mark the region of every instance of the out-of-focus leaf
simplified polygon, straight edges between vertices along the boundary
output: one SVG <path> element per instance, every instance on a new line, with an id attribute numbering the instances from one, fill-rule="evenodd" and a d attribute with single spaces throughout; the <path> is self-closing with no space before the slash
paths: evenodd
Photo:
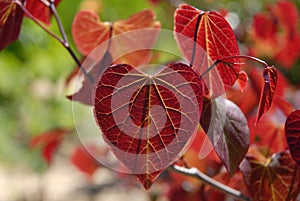
<path id="1" fill-rule="evenodd" d="M 71 156 L 71 160 L 74 165 L 81 171 L 85 173 L 90 176 L 100 167 L 100 165 L 91 155 L 84 147 L 78 146 L 80 147 L 77 147 Z M 96 153 L 97 148 L 93 146 L 90 146 L 89 149 L 93 149 Z M 98 152 L 100 152 L 99 150 Z"/>
<path id="2" fill-rule="evenodd" d="M 267 201 L 271 200 L 282 201 L 291 201 L 296 199 L 300 191 L 300 169 L 294 161 L 288 151 L 284 151 L 274 154 L 273 154 L 271 158 L 258 159 L 253 156 L 247 156 L 245 160 L 241 164 L 240 168 L 244 176 L 244 180 L 249 192 L 252 197 L 254 201 Z"/>
<path id="3" fill-rule="evenodd" d="M 113 23 L 101 21 L 95 12 L 85 10 L 87 11 L 80 11 L 75 17 L 72 28 L 72 34 L 77 47 L 82 54 L 86 56 L 92 52 L 96 48 L 103 43 L 106 42 L 113 37 L 123 33 L 135 30 L 139 30 L 153 28 L 152 33 L 145 33 L 141 36 L 132 35 L 130 36 L 125 36 L 119 39 L 111 40 L 109 51 L 115 63 L 125 63 L 138 66 L 147 62 L 150 54 L 149 50 L 155 42 L 161 24 L 157 20 L 156 22 L 154 13 L 150 10 L 144 10 L 132 15 L 126 20 L 120 20 Z M 142 45 L 144 49 L 132 52 L 127 51 L 129 47 L 135 45 L 135 46 Z"/>
<path id="4" fill-rule="evenodd" d="M 228 56 L 239 55 L 238 47 L 234 33 L 229 24 L 223 16 L 217 12 L 212 11 L 206 12 L 197 9 L 187 4 L 181 4 L 174 14 L 174 32 L 176 40 L 180 48 L 182 53 L 189 63 L 202 74 L 216 61 Z M 240 70 L 239 62 L 239 58 L 232 58 L 225 61 L 230 65 L 220 62 L 216 68 L 210 70 L 208 74 L 203 76 L 203 77 L 211 95 L 218 96 L 233 85 L 237 78 Z"/>
<path id="5" fill-rule="evenodd" d="M 296 110 L 290 114 L 287 118 L 286 122 L 285 123 L 285 134 L 287 142 L 288 143 L 291 154 L 292 155 L 294 160 L 299 164 L 300 164 L 300 110 Z"/>
<path id="6" fill-rule="evenodd" d="M 264 69 L 263 76 L 265 81 L 263 90 L 261 94 L 259 104 L 257 116 L 256 123 L 257 124 L 263 114 L 267 112 L 271 106 L 275 91 L 277 82 L 277 71 L 275 67 L 268 67 Z"/>
<path id="7" fill-rule="evenodd" d="M 177 160 L 183 149 L 196 132 L 202 108 L 203 95 L 202 94 L 202 84 L 197 73 L 191 68 L 184 64 L 177 63 L 154 69 L 156 73 L 150 75 L 130 65 L 124 64 L 114 65 L 108 68 L 103 74 L 98 83 L 96 90 L 94 111 L 95 117 L 103 133 L 104 139 L 118 159 L 129 169 L 132 174 L 136 175 L 145 188 L 149 189 L 153 182 L 162 171 L 172 163 Z"/>
<path id="8" fill-rule="evenodd" d="M 227 170 L 231 176 L 236 172 L 241 161 L 242 161 L 246 154 L 249 146 L 250 140 L 249 130 L 247 120 L 241 110 L 232 102 L 228 100 L 221 101 L 220 99 L 212 103 L 209 109 L 203 111 L 200 122 L 208 122 L 210 123 L 205 123 L 206 125 L 207 134 L 216 152 L 223 162 Z M 211 115 L 206 115 L 205 112 L 210 112 Z M 207 124 L 210 126 L 207 128 Z M 212 118 L 207 118 L 209 116 Z"/>
<path id="9" fill-rule="evenodd" d="M 0 0 L 0 50 L 4 49 L 4 48 L 18 39 L 19 34 L 24 14 L 22 10 L 17 4 L 12 1 L 4 0 Z M 23 0 L 20 2 L 24 2 Z"/>
<path id="10" fill-rule="evenodd" d="M 48 131 L 40 134 L 35 137 L 30 141 L 30 145 L 28 145 L 32 148 L 41 147 L 42 151 L 43 158 L 50 164 L 52 160 L 53 156 L 53 155 L 61 143 L 63 139 L 63 138 L 66 134 L 70 133 L 70 130 L 62 129 L 53 129 L 55 130 Z"/>

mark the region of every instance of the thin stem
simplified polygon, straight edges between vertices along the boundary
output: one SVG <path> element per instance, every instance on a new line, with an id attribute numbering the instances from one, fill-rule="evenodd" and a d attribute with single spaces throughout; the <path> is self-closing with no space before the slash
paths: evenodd
<path id="1" fill-rule="evenodd" d="M 65 42 L 60 38 L 56 35 L 56 34 L 52 32 L 36 18 L 29 12 L 23 4 L 23 3 L 18 0 L 15 0 L 17 1 L 13 1 L 19 6 L 20 6 L 20 7 L 27 16 L 32 20 L 41 28 L 48 34 L 59 42 L 61 43 Z"/>
<path id="2" fill-rule="evenodd" d="M 231 66 L 229 67 L 233 67 L 231 65 L 234 63 L 230 62 L 226 62 L 226 60 L 231 59 L 238 58 L 242 58 L 251 60 L 261 64 L 266 68 L 270 66 L 264 61 L 255 57 L 246 55 L 233 55 L 231 56 L 224 57 L 215 61 L 214 62 L 202 75 L 203 78 L 207 73 L 208 73 L 220 63 L 226 63 L 224 64 Z"/>
<path id="3" fill-rule="evenodd" d="M 81 63 L 77 57 L 76 56 L 74 52 L 69 45 L 68 40 L 60 20 L 55 7 L 54 2 L 53 0 L 49 0 L 51 1 L 47 3 L 47 1 L 43 0 L 40 1 L 46 5 L 44 6 L 49 6 L 53 14 L 54 15 L 63 38 L 64 39 L 62 39 L 56 35 L 56 34 L 51 31 L 35 17 L 27 10 L 23 3 L 18 0 L 15 0 L 14 3 L 16 3 L 31 20 L 33 21 L 48 34 L 53 38 L 56 40 L 65 47 L 73 59 L 76 63 L 78 67 L 82 72 L 84 75 L 91 83 L 92 85 L 94 82 L 94 80 L 90 74 L 82 67 Z"/>
<path id="4" fill-rule="evenodd" d="M 250 201 L 250 199 L 239 191 L 238 191 L 217 181 L 206 175 L 200 171 L 196 168 L 187 168 L 176 165 L 172 165 L 171 164 L 170 169 L 174 171 L 200 180 L 206 184 L 207 184 L 219 190 L 240 200 L 246 201 Z"/>
<path id="5" fill-rule="evenodd" d="M 94 82 L 94 80 L 92 76 L 82 67 L 81 63 L 70 46 L 69 43 L 67 36 L 64 29 L 57 11 L 54 2 L 54 0 L 50 0 L 49 7 L 56 20 L 58 27 L 63 38 L 63 42 L 62 44 L 67 50 L 80 69 L 84 75 L 90 82 L 92 85 Z"/>
<path id="6" fill-rule="evenodd" d="M 199 25 L 202 17 L 202 13 L 201 12 L 198 16 L 195 29 L 194 35 L 194 39 L 193 48 L 191 60 L 190 65 L 190 67 L 192 67 L 194 62 L 196 52 L 197 40 Z"/>

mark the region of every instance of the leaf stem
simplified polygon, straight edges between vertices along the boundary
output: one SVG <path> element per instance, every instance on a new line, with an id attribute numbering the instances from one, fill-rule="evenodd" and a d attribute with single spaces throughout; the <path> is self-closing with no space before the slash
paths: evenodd
<path id="1" fill-rule="evenodd" d="M 269 66 L 266 62 L 262 60 L 252 56 L 244 55 L 233 55 L 231 56 L 227 56 L 220 59 L 214 61 L 214 63 L 202 74 L 202 78 L 203 77 L 208 73 L 220 63 L 225 63 L 225 64 L 230 66 L 235 63 L 229 62 L 227 62 L 225 61 L 229 59 L 242 58 L 254 61 L 255 62 L 262 64 L 265 68 L 268 68 Z"/>
<path id="2" fill-rule="evenodd" d="M 49 2 L 45 0 L 39 0 L 46 6 L 48 6 L 55 17 L 57 23 L 61 34 L 63 38 L 58 37 L 56 34 L 51 31 L 34 16 L 28 11 L 22 2 L 18 0 L 14 0 L 14 3 L 16 3 L 30 19 L 42 29 L 49 35 L 63 45 L 66 50 L 68 51 L 72 58 L 76 63 L 78 67 L 82 72 L 87 79 L 93 84 L 94 80 L 90 74 L 82 67 L 81 63 L 70 46 L 68 40 L 61 22 L 56 9 L 54 2 L 54 0 L 50 0 L 50 2 Z"/>
<path id="3" fill-rule="evenodd" d="M 178 173 L 193 177 L 194 178 L 198 179 L 211 186 L 219 190 L 240 200 L 246 201 L 250 201 L 250 198 L 246 196 L 239 191 L 236 190 L 217 181 L 206 175 L 196 168 L 187 168 L 176 165 L 172 165 L 171 164 L 170 169 Z"/>

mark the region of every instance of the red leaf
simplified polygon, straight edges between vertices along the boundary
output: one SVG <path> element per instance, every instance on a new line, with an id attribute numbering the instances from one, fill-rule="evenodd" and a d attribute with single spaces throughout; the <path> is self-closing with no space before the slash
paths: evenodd
<path id="1" fill-rule="evenodd" d="M 74 165 L 81 171 L 85 173 L 90 176 L 100 167 L 100 165 L 90 154 L 85 148 L 80 146 L 76 148 L 71 157 L 71 160 Z M 90 146 L 89 149 L 97 150 L 97 148 L 93 146 Z"/>
<path id="2" fill-rule="evenodd" d="M 246 72 L 242 71 L 240 71 L 238 77 L 238 83 L 240 87 L 242 93 L 243 91 L 244 93 L 244 90 L 248 81 L 248 76 Z"/>
<path id="3" fill-rule="evenodd" d="M 129 17 L 129 19 L 117 21 L 113 23 L 107 22 L 102 22 L 96 13 L 91 11 L 80 11 L 76 16 L 73 23 L 72 30 L 72 34 L 77 47 L 83 55 L 87 55 L 91 53 L 94 49 L 109 39 L 122 33 L 127 32 L 139 29 L 154 28 L 158 30 L 153 30 L 151 34 L 144 34 L 142 38 L 140 35 L 137 39 L 135 35 L 125 37 L 118 40 L 112 40 L 109 51 L 112 54 L 113 60 L 119 60 L 113 63 L 126 63 L 137 66 L 147 62 L 150 53 L 148 49 L 152 47 L 156 39 L 158 31 L 160 28 L 160 24 L 157 20 L 156 22 L 154 13 L 150 10 L 143 10 Z M 144 49 L 139 51 L 135 51 L 131 53 L 127 51 L 129 46 L 135 45 L 135 46 L 143 44 Z"/>
<path id="4" fill-rule="evenodd" d="M 176 39 L 182 53 L 191 65 L 197 69 L 202 74 L 212 65 L 214 61 L 221 59 L 228 56 L 239 55 L 239 51 L 234 33 L 229 24 L 222 15 L 214 11 L 206 12 L 197 9 L 187 4 L 181 4 L 175 13 L 174 17 L 175 25 L 174 30 Z M 219 95 L 232 86 L 238 77 L 239 67 L 238 63 L 240 59 L 234 58 L 226 60 L 233 66 L 227 65 L 223 63 L 218 64 L 216 68 L 209 71 L 209 75 L 203 77 L 212 95 L 212 92 L 215 96 Z M 212 86 L 208 83 L 214 83 Z"/>
<path id="5" fill-rule="evenodd" d="M 238 166 L 245 156 L 247 152 L 249 145 L 250 138 L 248 125 L 247 120 L 241 110 L 232 102 L 228 100 L 223 101 L 219 100 L 215 100 L 211 105 L 209 110 L 203 111 L 201 118 L 205 123 L 207 132 L 206 132 L 216 152 L 223 162 L 227 170 L 231 176 L 238 170 Z M 210 115 L 204 114 L 210 110 Z M 207 128 L 207 121 L 209 126 Z M 208 115 L 211 118 L 207 118 Z"/>
<path id="6" fill-rule="evenodd" d="M 249 119 L 250 130 L 251 136 L 251 144 L 255 144 L 264 155 L 269 155 L 287 149 L 287 144 L 285 139 L 283 122 L 278 122 L 278 120 L 272 115 L 268 114 L 261 118 L 257 125 L 254 125 L 255 119 L 254 117 Z"/>
<path id="7" fill-rule="evenodd" d="M 275 21 L 275 19 L 270 16 L 263 14 L 258 14 L 253 17 L 252 27 L 253 25 L 255 37 L 257 37 L 263 40 L 270 40 L 273 42 L 275 42 L 275 40 L 277 28 Z"/>
<path id="8" fill-rule="evenodd" d="M 272 13 L 281 23 L 286 30 L 290 33 L 297 32 L 298 28 L 299 14 L 297 8 L 291 1 L 283 0 L 281 1 L 279 1 L 270 8 Z"/>
<path id="9" fill-rule="evenodd" d="M 299 164 L 300 164 L 300 110 L 297 110 L 293 112 L 287 117 L 287 119 L 285 123 L 285 132 L 287 143 L 288 143 L 291 154 L 296 162 Z"/>
<path id="10" fill-rule="evenodd" d="M 265 81 L 263 90 L 261 94 L 259 104 L 256 122 L 256 125 L 264 113 L 268 111 L 271 106 L 272 102 L 276 87 L 277 81 L 277 72 L 276 68 L 272 66 L 273 67 L 268 67 L 264 69 L 263 76 Z"/>
<path id="11" fill-rule="evenodd" d="M 146 189 L 149 189 L 152 183 L 165 168 L 178 159 L 183 149 L 197 130 L 198 121 L 200 117 L 202 106 L 202 84 L 197 73 L 187 65 L 178 63 L 179 64 L 171 64 L 165 67 L 161 66 L 153 69 L 157 73 L 150 75 L 130 65 L 124 64 L 115 65 L 108 68 L 104 73 L 100 79 L 96 89 L 95 98 L 94 114 L 98 124 L 102 130 L 104 139 L 118 159 L 129 169 L 130 173 L 136 175 Z"/>
<path id="12" fill-rule="evenodd" d="M 97 14 L 96 13 L 91 11 L 85 10 L 86 11 L 81 11 L 77 13 L 74 19 L 72 27 L 72 33 L 74 41 L 75 42 L 78 49 L 83 55 L 87 55 L 96 47 L 103 42 L 109 39 L 110 33 L 110 28 L 111 24 L 108 22 L 101 22 Z"/>
<path id="13" fill-rule="evenodd" d="M 247 156 L 243 162 L 240 167 L 242 172 L 244 176 L 244 180 L 249 192 L 252 196 L 253 200 L 267 201 L 271 200 L 282 201 L 287 201 L 296 200 L 297 197 L 300 191 L 300 170 L 296 163 L 293 160 L 288 150 L 271 155 L 273 156 L 264 160 L 260 160 L 253 156 Z"/>
<path id="14" fill-rule="evenodd" d="M 4 48 L 18 39 L 19 34 L 24 14 L 22 10 L 17 4 L 12 1 L 2 0 L 0 0 L 0 50 L 4 49 Z"/>
<path id="15" fill-rule="evenodd" d="M 50 24 L 51 11 L 49 7 L 48 7 L 39 0 L 26 0 L 26 8 L 34 17 L 48 25 Z M 55 0 L 54 3 L 55 7 L 56 6 L 60 3 L 61 0 Z"/>
<path id="16" fill-rule="evenodd" d="M 33 148 L 40 146 L 42 149 L 43 158 L 49 163 L 51 163 L 53 156 L 54 152 L 55 152 L 62 141 L 64 135 L 65 135 L 71 132 L 70 131 L 65 129 L 57 129 L 42 133 L 35 137 L 30 141 L 30 147 Z"/>

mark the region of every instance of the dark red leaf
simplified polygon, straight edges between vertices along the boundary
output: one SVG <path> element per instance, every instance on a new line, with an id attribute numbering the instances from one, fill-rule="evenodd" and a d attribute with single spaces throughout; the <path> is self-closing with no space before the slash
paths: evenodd
<path id="1" fill-rule="evenodd" d="M 48 25 L 50 24 L 51 11 L 49 7 L 48 7 L 39 0 L 26 0 L 26 9 L 36 18 L 44 23 Z M 61 0 L 55 0 L 54 3 L 55 7 L 56 6 L 60 3 Z"/>
<path id="2" fill-rule="evenodd" d="M 271 200 L 282 201 L 292 201 L 296 199 L 300 191 L 300 169 L 294 161 L 288 151 L 285 151 L 273 154 L 271 158 L 259 159 L 253 156 L 247 156 L 243 162 L 240 167 L 242 172 L 244 176 L 244 180 L 249 192 L 254 200 L 267 201 Z"/>
<path id="3" fill-rule="evenodd" d="M 108 68 L 104 73 L 100 79 L 96 89 L 95 98 L 94 114 L 98 124 L 102 130 L 104 139 L 118 159 L 129 169 L 130 173 L 136 175 L 146 189 L 149 189 L 152 183 L 165 168 L 178 159 L 183 149 L 197 130 L 198 122 L 201 114 L 203 97 L 202 92 L 202 84 L 197 73 L 187 65 L 178 63 L 159 67 L 153 67 L 155 74 L 150 75 L 130 65 L 124 64 L 115 65 Z"/>
<path id="4" fill-rule="evenodd" d="M 12 1 L 2 0 L 0 0 L 0 50 L 4 49 L 7 46 L 18 39 L 19 34 L 24 14 L 22 10 L 17 4 Z"/>
<path id="5" fill-rule="evenodd" d="M 81 171 L 89 175 L 90 177 L 100 166 L 100 165 L 90 154 L 85 148 L 80 146 L 76 148 L 71 157 L 71 160 L 74 165 Z M 93 149 L 94 150 L 96 151 L 98 149 L 94 146 L 89 146 L 89 150 Z M 99 150 L 98 152 L 100 152 Z"/>
<path id="6" fill-rule="evenodd" d="M 277 71 L 275 67 L 273 65 L 272 67 L 268 67 L 264 69 L 263 76 L 265 81 L 263 90 L 261 94 L 259 104 L 256 122 L 256 125 L 264 113 L 268 111 L 271 106 L 272 102 L 276 87 L 277 81 Z"/>
<path id="7" fill-rule="evenodd" d="M 249 146 L 250 140 L 249 130 L 247 120 L 241 110 L 232 101 L 219 99 L 211 103 L 210 110 L 203 111 L 201 118 L 201 125 L 205 122 L 207 134 L 216 152 L 223 162 L 227 170 L 231 176 L 237 171 L 240 163 L 245 156 L 247 152 Z M 205 113 L 210 111 L 209 119 Z"/>
<path id="8" fill-rule="evenodd" d="M 175 25 L 174 29 L 175 33 L 175 37 L 183 55 L 193 67 L 197 69 L 202 74 L 212 65 L 214 61 L 230 56 L 239 55 L 239 51 L 234 33 L 229 24 L 222 15 L 214 11 L 206 12 L 197 9 L 187 4 L 181 4 L 175 13 L 174 17 Z M 239 64 L 238 66 L 239 59 L 233 58 L 225 61 L 232 64 L 231 66 L 224 63 L 218 64 L 216 68 L 210 70 L 209 74 L 203 76 L 204 80 L 210 91 L 210 94 L 219 95 L 232 86 L 238 77 L 239 69 Z"/>
<path id="9" fill-rule="evenodd" d="M 56 151 L 58 147 L 61 143 L 64 136 L 65 135 L 71 132 L 69 131 L 71 130 L 61 129 L 56 129 L 54 130 L 48 131 L 40 134 L 33 138 L 30 142 L 30 147 L 32 148 L 41 147 L 42 149 L 43 158 L 49 163 L 51 163 L 53 156 L 54 152 Z"/>
<path id="10" fill-rule="evenodd" d="M 285 123 L 285 134 L 287 142 L 288 143 L 291 154 L 292 155 L 294 160 L 299 164 L 300 164 L 300 110 L 297 110 L 293 112 L 287 117 L 287 119 Z"/>

